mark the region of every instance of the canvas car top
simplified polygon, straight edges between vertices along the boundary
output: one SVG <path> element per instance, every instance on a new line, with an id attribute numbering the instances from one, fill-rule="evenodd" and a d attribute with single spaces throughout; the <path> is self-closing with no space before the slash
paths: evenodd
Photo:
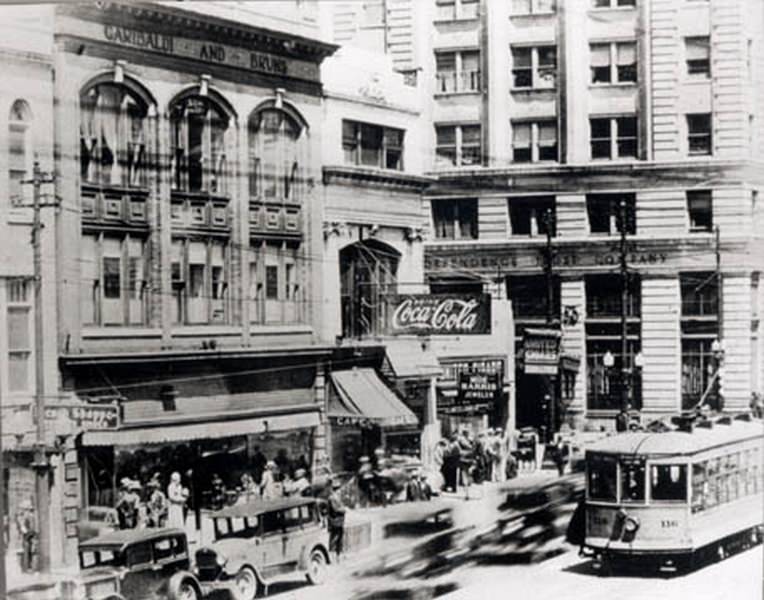
<path id="1" fill-rule="evenodd" d="M 106 547 L 124 549 L 127 545 L 138 542 L 173 536 L 181 535 L 185 537 L 185 532 L 177 528 L 167 528 L 155 529 L 150 528 L 141 530 L 131 529 L 120 530 L 108 532 L 80 543 L 79 546 L 80 551 L 94 550 L 99 548 Z"/>
<path id="2" fill-rule="evenodd" d="M 284 510 L 306 505 L 314 504 L 317 499 L 310 497 L 297 497 L 272 500 L 258 500 L 223 508 L 217 511 L 210 513 L 210 518 L 235 518 L 252 517 L 266 513 L 275 511 Z"/>

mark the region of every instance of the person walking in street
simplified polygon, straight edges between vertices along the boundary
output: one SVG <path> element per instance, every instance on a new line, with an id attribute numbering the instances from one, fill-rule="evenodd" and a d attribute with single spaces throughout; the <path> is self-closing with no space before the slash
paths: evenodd
<path id="1" fill-rule="evenodd" d="M 447 447 L 447 442 L 443 439 L 439 439 L 435 447 L 433 454 L 433 461 L 435 469 L 439 472 L 442 478 L 443 485 L 441 487 L 446 488 L 446 465 L 445 463 Z"/>
<path id="2" fill-rule="evenodd" d="M 336 561 L 339 562 L 343 551 L 343 543 L 345 516 L 347 510 L 340 495 L 341 481 L 335 477 L 331 482 L 332 491 L 328 499 L 328 517 L 329 533 L 330 537 L 329 541 L 330 551 L 335 553 Z"/>
<path id="3" fill-rule="evenodd" d="M 624 432 L 628 431 L 629 427 L 630 416 L 629 413 L 631 409 L 631 405 L 627 404 L 626 406 L 622 407 L 620 412 L 617 415 L 615 424 L 616 432 Z"/>
<path id="4" fill-rule="evenodd" d="M 35 519 L 35 512 L 31 500 L 26 499 L 21 502 L 16 519 L 17 528 L 22 542 L 22 548 L 21 565 L 22 571 L 26 573 L 34 570 L 34 562 L 37 551 L 37 535 Z"/>
<path id="5" fill-rule="evenodd" d="M 188 492 L 184 493 L 184 489 L 181 483 L 181 476 L 179 472 L 173 472 L 167 490 L 167 499 L 169 503 L 168 514 L 168 520 L 167 524 L 169 527 L 184 528 L 184 507 L 188 497 Z"/>
<path id="6" fill-rule="evenodd" d="M 373 504 L 376 495 L 374 482 L 375 478 L 374 472 L 369 456 L 361 456 L 359 460 L 360 465 L 357 474 L 358 484 L 360 495 L 360 505 L 365 508 Z"/>

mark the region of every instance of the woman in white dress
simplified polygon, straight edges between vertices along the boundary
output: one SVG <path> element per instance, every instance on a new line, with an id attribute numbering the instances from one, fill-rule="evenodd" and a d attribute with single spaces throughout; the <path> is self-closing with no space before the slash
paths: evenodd
<path id="1" fill-rule="evenodd" d="M 181 484 L 181 475 L 177 472 L 173 472 L 167 490 L 167 499 L 169 504 L 167 526 L 171 527 L 184 528 L 184 506 L 188 496 Z"/>

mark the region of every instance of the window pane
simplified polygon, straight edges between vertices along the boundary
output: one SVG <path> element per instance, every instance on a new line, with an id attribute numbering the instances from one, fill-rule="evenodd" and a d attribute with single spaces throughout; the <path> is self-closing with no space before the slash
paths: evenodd
<path id="1" fill-rule="evenodd" d="M 278 267 L 273 265 L 268 265 L 266 268 L 266 299 L 278 299 Z"/>
<path id="2" fill-rule="evenodd" d="M 686 58 L 689 60 L 704 59 L 710 59 L 710 48 L 709 39 L 706 35 L 701 37 L 691 37 L 685 38 L 686 50 Z"/>
<path id="3" fill-rule="evenodd" d="M 643 502 L 645 499 L 645 491 L 646 471 L 644 463 L 628 464 L 621 462 L 621 497 L 623 502 Z"/>
<path id="4" fill-rule="evenodd" d="M 466 51 L 462 53 L 462 71 L 475 71 L 479 70 L 480 62 L 480 56 L 479 52 L 475 51 Z"/>
<path id="5" fill-rule="evenodd" d="M 189 267 L 190 282 L 189 291 L 189 296 L 192 298 L 201 298 L 204 293 L 204 280 L 205 264 L 190 264 Z"/>
<path id="6" fill-rule="evenodd" d="M 611 81 L 610 68 L 610 44 L 590 44 L 591 58 L 591 79 L 593 83 L 608 83 Z"/>
<path id="7" fill-rule="evenodd" d="M 29 328 L 30 308 L 7 307 L 8 336 L 8 347 L 9 351 L 20 350 L 29 350 L 31 347 Z"/>
<path id="8" fill-rule="evenodd" d="M 456 139 L 455 134 L 455 127 L 451 126 L 436 126 L 436 136 L 438 145 L 451 145 L 455 144 Z"/>
<path id="9" fill-rule="evenodd" d="M 10 392 L 21 391 L 27 391 L 30 387 L 30 368 L 29 364 L 30 360 L 30 353 L 9 353 L 8 362 L 8 388 Z"/>
<path id="10" fill-rule="evenodd" d="M 651 467 L 651 499 L 659 501 L 687 501 L 687 479 L 686 466 L 682 465 L 655 465 Z"/>
<path id="11" fill-rule="evenodd" d="M 588 492 L 591 499 L 614 502 L 616 501 L 616 490 L 617 482 L 616 478 L 617 470 L 617 464 L 614 458 L 608 457 L 598 457 L 591 460 L 587 470 L 588 478 Z"/>
<path id="12" fill-rule="evenodd" d="M 620 43 L 616 45 L 617 57 L 618 82 L 637 82 L 637 47 L 635 43 Z"/>
<path id="13" fill-rule="evenodd" d="M 481 127 L 478 125 L 471 125 L 469 126 L 462 126 L 462 142 L 465 144 L 471 144 L 480 143 L 481 139 Z"/>
<path id="14" fill-rule="evenodd" d="M 121 262 L 119 258 L 113 257 L 103 257 L 103 264 L 104 297 L 108 299 L 116 299 L 120 298 L 120 289 L 121 283 L 120 279 L 121 271 L 120 266 Z"/>

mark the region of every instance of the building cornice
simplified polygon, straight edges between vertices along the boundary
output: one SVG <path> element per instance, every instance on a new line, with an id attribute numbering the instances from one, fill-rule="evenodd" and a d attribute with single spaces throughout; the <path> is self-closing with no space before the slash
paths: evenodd
<path id="1" fill-rule="evenodd" d="M 380 187 L 417 192 L 422 192 L 436 180 L 431 177 L 410 174 L 398 171 L 365 167 L 336 165 L 338 166 L 323 166 L 323 185 L 349 185 L 369 187 Z"/>
<path id="2" fill-rule="evenodd" d="M 90 21 L 128 26 L 140 23 L 145 28 L 168 34 L 198 36 L 202 31 L 210 39 L 247 48 L 318 63 L 335 52 L 339 46 L 314 39 L 244 24 L 218 17 L 189 11 L 169 6 L 142 2 L 110 1 L 100 3 L 64 4 L 57 6 L 57 13 Z"/>

